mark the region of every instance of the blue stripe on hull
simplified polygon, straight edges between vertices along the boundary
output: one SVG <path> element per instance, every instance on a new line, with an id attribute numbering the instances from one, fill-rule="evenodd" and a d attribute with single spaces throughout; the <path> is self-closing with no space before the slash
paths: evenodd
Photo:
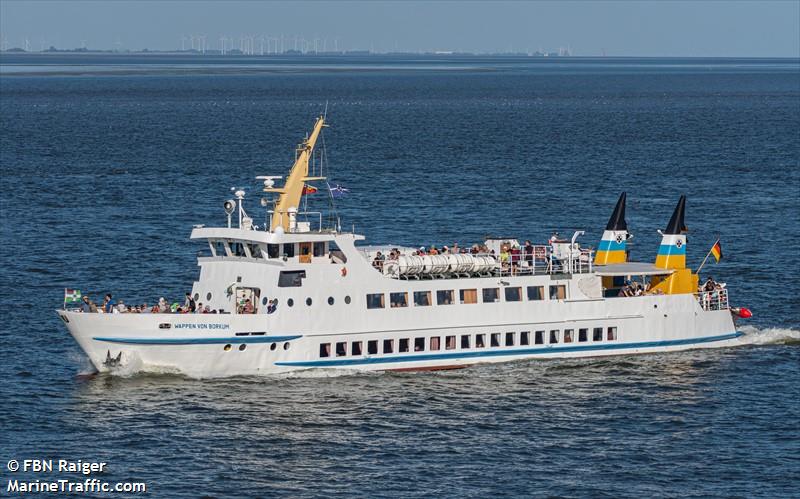
<path id="1" fill-rule="evenodd" d="M 271 343 L 289 341 L 302 337 L 302 335 L 295 335 L 291 336 L 247 336 L 227 337 L 205 338 L 124 338 L 102 337 L 93 337 L 94 340 L 106 342 L 128 344 L 153 345 L 185 345 L 220 344 L 263 343 Z"/>
<path id="2" fill-rule="evenodd" d="M 738 332 L 715 336 L 685 339 L 644 342 L 621 344 L 606 343 L 598 345 L 579 345 L 567 347 L 543 347 L 508 350 L 496 350 L 427 354 L 397 355 L 389 357 L 331 360 L 275 362 L 276 366 L 303 367 L 321 367 L 350 366 L 370 364 L 401 363 L 424 361 L 454 359 L 465 359 L 485 357 L 512 356 L 530 354 L 552 354 L 570 352 L 618 350 L 700 344 L 726 340 L 736 338 L 745 334 Z"/>

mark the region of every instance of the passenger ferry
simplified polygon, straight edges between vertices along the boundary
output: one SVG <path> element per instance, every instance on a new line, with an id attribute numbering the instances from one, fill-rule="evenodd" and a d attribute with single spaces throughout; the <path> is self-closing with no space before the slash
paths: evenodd
<path id="1" fill-rule="evenodd" d="M 218 227 L 194 226 L 190 238 L 208 243 L 208 254 L 198 257 L 199 277 L 190 291 L 194 300 L 217 313 L 91 313 L 65 308 L 56 312 L 98 371 L 109 371 L 134 362 L 143 371 L 173 371 L 196 377 L 268 374 L 315 368 L 402 371 L 462 368 L 476 364 L 520 360 L 622 355 L 718 347 L 739 336 L 734 319 L 750 312 L 729 307 L 727 288 L 698 292 L 698 275 L 686 267 L 685 197 L 681 197 L 666 228 L 654 262 L 628 262 L 630 234 L 625 220 L 625 193 L 621 195 L 596 250 L 580 246 L 578 231 L 567 241 L 554 236 L 547 245 L 521 245 L 513 238 L 489 238 L 479 249 L 426 251 L 390 246 L 363 246 L 364 236 L 342 230 L 338 219 L 326 225 L 322 213 L 301 211 L 303 198 L 312 183 L 326 180 L 310 171 L 315 148 L 326 122 L 320 115 L 306 139 L 296 149 L 295 161 L 285 180 L 278 176 L 257 177 L 263 184 L 264 227 L 259 228 L 244 208 L 245 191 L 235 191 L 235 200 L 224 201 L 228 223 Z"/>

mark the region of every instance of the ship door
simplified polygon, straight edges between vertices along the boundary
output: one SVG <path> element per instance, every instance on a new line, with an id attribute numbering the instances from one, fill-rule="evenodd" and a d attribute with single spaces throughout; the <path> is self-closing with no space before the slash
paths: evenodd
<path id="1" fill-rule="evenodd" d="M 299 263 L 311 263 L 312 246 L 312 242 L 303 242 L 299 244 Z"/>
<path id="2" fill-rule="evenodd" d="M 256 314 L 260 303 L 260 288 L 238 287 L 236 290 L 237 313 L 241 314 L 248 313 Z M 248 309 L 247 300 L 250 300 L 251 311 Z"/>

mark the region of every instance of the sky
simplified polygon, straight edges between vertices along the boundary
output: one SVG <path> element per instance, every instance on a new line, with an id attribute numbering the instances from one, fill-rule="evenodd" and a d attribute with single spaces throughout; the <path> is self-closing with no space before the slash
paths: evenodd
<path id="1" fill-rule="evenodd" d="M 453 51 L 490 52 L 550 50 L 569 46 L 575 56 L 653 56 L 800 57 L 800 0 L 770 1 L 673 1 L 455 2 L 382 2 L 378 1 L 310 2 L 204 1 L 40 1 L 0 0 L 0 38 L 6 48 L 23 46 L 27 38 L 31 51 L 52 45 L 60 48 L 143 49 L 172 50 L 190 46 L 189 36 L 205 35 L 207 48 L 219 49 L 221 36 L 233 40 L 237 49 L 242 36 L 255 36 L 256 52 L 260 49 L 258 37 L 284 37 L 284 49 L 294 48 L 294 38 L 318 39 L 318 48 L 380 51 Z"/>

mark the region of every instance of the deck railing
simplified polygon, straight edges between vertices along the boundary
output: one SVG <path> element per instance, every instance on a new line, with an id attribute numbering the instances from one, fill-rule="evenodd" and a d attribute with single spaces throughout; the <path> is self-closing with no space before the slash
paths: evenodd
<path id="1" fill-rule="evenodd" d="M 729 309 L 727 290 L 723 288 L 710 291 L 695 293 L 695 295 L 702 309 L 706 311 L 725 310 Z"/>

